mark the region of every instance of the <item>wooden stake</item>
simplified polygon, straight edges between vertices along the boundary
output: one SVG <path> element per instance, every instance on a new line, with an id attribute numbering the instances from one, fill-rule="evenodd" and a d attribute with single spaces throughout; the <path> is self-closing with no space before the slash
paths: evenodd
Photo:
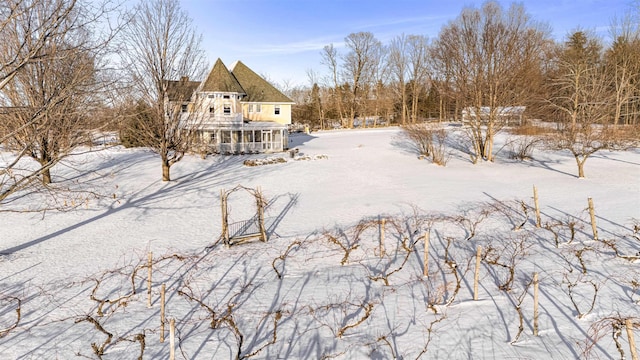
<path id="1" fill-rule="evenodd" d="M 589 197 L 588 200 L 589 208 L 589 212 L 591 220 L 591 224 L 593 233 L 593 238 L 594 240 L 598 240 L 598 236 L 597 231 L 595 214 L 594 209 L 593 201 L 591 197 Z"/>
<path id="2" fill-rule="evenodd" d="M 536 227 L 539 228 L 541 227 L 541 220 L 539 204 L 537 189 L 535 185 L 533 186 L 534 200 L 534 201 L 536 217 Z"/>
<path id="3" fill-rule="evenodd" d="M 534 311 L 533 318 L 533 334 L 534 336 L 538 336 L 538 306 L 539 288 L 539 284 L 538 273 L 534 272 L 533 278 L 534 292 L 534 304 L 533 313 Z"/>
<path id="4" fill-rule="evenodd" d="M 175 319 L 171 318 L 173 319 L 170 319 L 170 360 L 175 360 Z"/>
<path id="5" fill-rule="evenodd" d="M 424 244 L 424 259 L 423 264 L 424 262 L 423 276 L 428 277 L 428 257 L 429 251 L 430 235 L 430 231 L 428 231 L 424 236 L 425 243 Z"/>
<path id="6" fill-rule="evenodd" d="M 227 198 L 225 190 L 221 189 L 221 195 L 220 193 L 221 201 L 221 205 L 222 227 L 222 235 L 223 241 L 226 246 L 229 246 L 228 222 L 227 203 Z"/>
<path id="7" fill-rule="evenodd" d="M 153 255 L 152 257 L 152 252 L 148 252 L 148 270 L 147 289 L 147 293 L 148 297 L 147 306 L 150 308 L 152 305 L 151 293 L 152 281 L 152 261 Z"/>
<path id="8" fill-rule="evenodd" d="M 385 219 L 383 218 L 381 219 L 380 228 L 380 258 L 384 258 L 383 257 L 385 253 L 385 243 L 384 245 L 385 239 Z"/>
<path id="9" fill-rule="evenodd" d="M 261 190 L 259 186 L 256 191 L 256 195 L 258 196 L 257 203 L 258 207 L 259 225 L 261 235 L 261 239 L 264 243 L 265 242 L 267 241 L 267 237 L 266 230 L 264 222 L 264 203 Z"/>
<path id="10" fill-rule="evenodd" d="M 639 360 L 638 355 L 635 343 L 633 332 L 633 325 L 632 320 L 628 318 L 625 322 L 628 339 L 630 348 L 631 356 L 632 360 Z"/>
<path id="11" fill-rule="evenodd" d="M 161 321 L 160 330 L 160 342 L 162 343 L 164 342 L 165 328 L 165 295 L 166 287 L 164 283 L 161 286 L 161 302 L 160 307 L 161 305 L 160 314 L 160 323 Z"/>
<path id="12" fill-rule="evenodd" d="M 478 300 L 478 290 L 479 276 L 481 260 L 482 248 L 480 245 L 477 247 L 476 260 L 475 270 L 474 277 L 474 285 L 473 290 L 474 292 L 473 297 L 473 301 Z"/>

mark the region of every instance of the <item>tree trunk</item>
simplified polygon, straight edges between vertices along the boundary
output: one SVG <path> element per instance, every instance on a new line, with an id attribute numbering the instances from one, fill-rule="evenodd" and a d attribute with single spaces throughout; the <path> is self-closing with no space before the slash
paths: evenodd
<path id="1" fill-rule="evenodd" d="M 576 157 L 575 157 L 578 168 L 578 177 L 581 178 L 585 178 L 584 169 L 584 163 L 586 159 L 586 158 L 581 160 L 577 155 Z"/>
<path id="2" fill-rule="evenodd" d="M 404 84 L 404 80 L 400 80 L 402 81 L 401 87 L 402 86 L 401 92 L 402 110 L 402 126 L 406 125 L 406 116 L 408 111 L 407 109 L 406 90 L 406 85 Z"/>
<path id="3" fill-rule="evenodd" d="M 413 96 L 412 101 L 411 114 L 412 122 L 416 124 L 418 117 L 418 107 L 419 99 L 418 91 L 420 91 L 416 89 Z"/>
<path id="4" fill-rule="evenodd" d="M 488 125 L 487 133 L 485 143 L 485 157 L 487 161 L 489 161 L 493 162 L 493 144 L 494 140 L 493 133 L 493 124 L 491 120 L 490 121 Z"/>
<path id="5" fill-rule="evenodd" d="M 163 159 L 162 162 L 162 181 L 170 181 L 170 165 L 168 161 Z"/>
<path id="6" fill-rule="evenodd" d="M 51 184 L 52 181 L 51 176 L 50 170 L 51 169 L 47 168 L 46 169 L 42 171 L 42 184 L 45 185 Z"/>

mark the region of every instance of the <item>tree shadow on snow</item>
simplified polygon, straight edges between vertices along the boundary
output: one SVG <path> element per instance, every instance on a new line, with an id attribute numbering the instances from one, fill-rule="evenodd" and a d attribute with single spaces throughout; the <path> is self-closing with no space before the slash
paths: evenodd
<path id="1" fill-rule="evenodd" d="M 247 171 L 242 166 L 245 156 L 216 156 L 207 166 L 196 172 L 176 177 L 173 181 L 165 182 L 157 180 L 140 189 L 137 193 L 133 193 L 126 199 L 119 199 L 115 201 L 102 213 L 46 235 L 0 251 L 0 255 L 6 256 L 44 242 L 97 221 L 107 218 L 112 215 L 131 208 L 137 208 L 146 209 L 157 208 L 159 202 L 169 200 L 173 198 L 181 198 L 191 193 L 202 193 L 217 194 L 217 187 L 226 184 L 232 184 L 250 179 L 254 176 L 247 176 Z M 261 166 L 258 172 L 251 169 L 255 176 L 263 175 L 268 172 L 275 171 L 277 167 Z"/>

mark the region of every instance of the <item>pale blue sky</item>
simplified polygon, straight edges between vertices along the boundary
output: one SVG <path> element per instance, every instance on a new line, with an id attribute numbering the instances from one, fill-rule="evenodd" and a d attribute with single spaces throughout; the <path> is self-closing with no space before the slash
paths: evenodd
<path id="1" fill-rule="evenodd" d="M 287 81 L 292 85 L 308 85 L 307 69 L 311 69 L 321 76 L 327 72 L 321 64 L 320 50 L 326 45 L 333 43 L 340 51 L 346 36 L 354 32 L 369 31 L 385 45 L 393 37 L 403 34 L 420 34 L 435 39 L 443 25 L 457 17 L 465 6 L 480 7 L 483 2 L 465 0 L 245 0 L 182 0 L 181 4 L 193 19 L 198 29 L 203 35 L 203 46 L 212 65 L 218 57 L 229 67 L 235 60 L 240 60 L 259 74 L 267 75 L 270 80 L 280 83 Z M 634 0 L 526 0 L 520 1 L 535 20 L 547 23 L 551 28 L 556 39 L 563 39 L 568 32 L 580 28 L 594 31 L 606 40 L 612 19 L 631 11 Z M 499 0 L 503 7 L 508 8 L 512 1 Z"/>

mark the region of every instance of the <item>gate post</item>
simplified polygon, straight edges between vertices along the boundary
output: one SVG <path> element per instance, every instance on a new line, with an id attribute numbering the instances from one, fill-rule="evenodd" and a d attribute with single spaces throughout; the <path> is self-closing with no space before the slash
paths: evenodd
<path id="1" fill-rule="evenodd" d="M 258 208 L 258 216 L 259 226 L 261 238 L 262 241 L 265 242 L 267 241 L 267 236 L 265 227 L 264 222 L 264 200 L 260 187 L 258 187 L 255 194 L 257 202 Z"/>

